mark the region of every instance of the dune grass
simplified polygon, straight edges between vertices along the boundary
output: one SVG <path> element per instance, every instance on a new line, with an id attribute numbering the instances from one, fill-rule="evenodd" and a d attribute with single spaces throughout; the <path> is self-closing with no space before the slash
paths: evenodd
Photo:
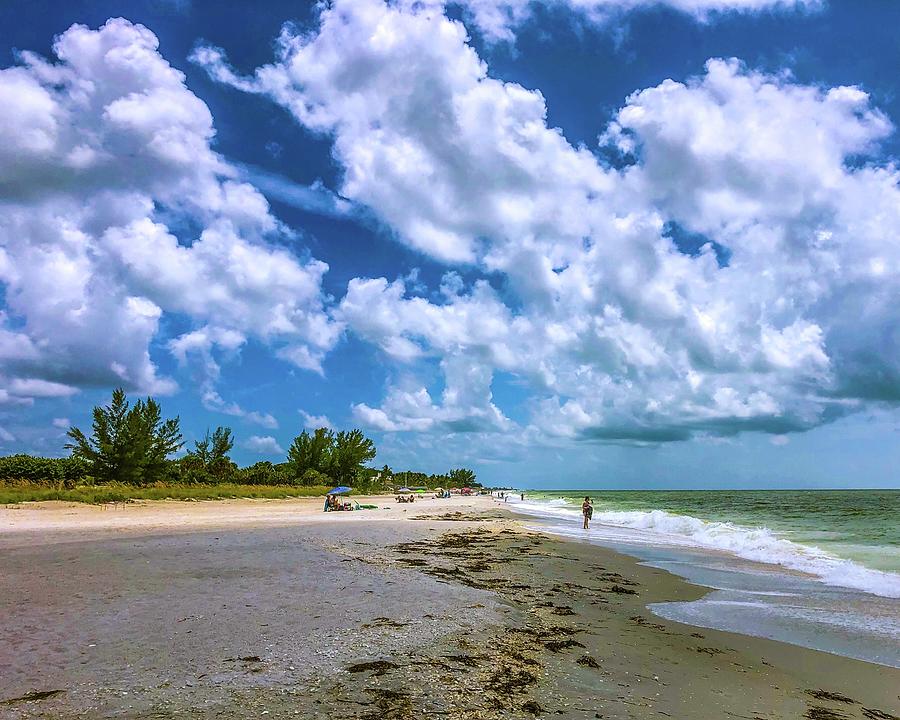
<path id="1" fill-rule="evenodd" d="M 55 500 L 96 504 L 134 500 L 203 500 L 245 498 L 277 499 L 282 498 L 324 496 L 330 487 L 321 486 L 301 487 L 286 485 L 271 486 L 230 484 L 212 485 L 162 485 L 143 487 L 115 484 L 96 486 L 82 486 L 70 489 L 49 488 L 37 485 L 10 485 L 0 484 L 0 504 L 11 504 Z"/>

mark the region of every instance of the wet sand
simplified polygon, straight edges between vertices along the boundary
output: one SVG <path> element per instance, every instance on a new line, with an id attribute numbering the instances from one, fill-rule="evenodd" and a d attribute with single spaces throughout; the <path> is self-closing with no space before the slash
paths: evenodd
<path id="1" fill-rule="evenodd" d="M 775 642 L 661 621 L 644 608 L 650 602 L 699 598 L 706 590 L 602 548 L 535 535 L 487 499 L 427 501 L 408 506 L 377 498 L 392 510 L 323 515 L 320 500 L 151 503 L 106 509 L 47 504 L 0 512 L 0 718 L 312 717 L 317 718 L 784 718 L 889 720 L 900 715 L 900 671 Z"/>

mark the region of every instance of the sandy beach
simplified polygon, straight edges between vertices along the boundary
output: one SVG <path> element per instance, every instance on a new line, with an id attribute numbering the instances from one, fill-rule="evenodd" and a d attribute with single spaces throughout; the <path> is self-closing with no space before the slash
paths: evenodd
<path id="1" fill-rule="evenodd" d="M 890 720 L 900 715 L 900 670 L 761 639 L 687 626 L 658 619 L 645 608 L 649 603 L 700 597 L 706 590 L 604 548 L 551 538 L 526 530 L 522 521 L 488 498 L 427 500 L 408 506 L 381 496 L 370 500 L 379 510 L 323 514 L 321 499 L 281 501 L 147 502 L 101 507 L 48 503 L 0 508 L 0 718 L 291 717 L 330 718 L 785 718 Z"/>

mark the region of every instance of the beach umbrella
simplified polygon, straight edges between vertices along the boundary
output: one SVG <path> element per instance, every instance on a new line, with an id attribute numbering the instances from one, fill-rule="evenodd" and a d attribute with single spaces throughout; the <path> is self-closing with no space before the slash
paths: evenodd
<path id="1" fill-rule="evenodd" d="M 353 490 L 349 487 L 345 486 L 338 486 L 329 491 L 328 491 L 327 495 L 337 495 L 349 493 Z"/>

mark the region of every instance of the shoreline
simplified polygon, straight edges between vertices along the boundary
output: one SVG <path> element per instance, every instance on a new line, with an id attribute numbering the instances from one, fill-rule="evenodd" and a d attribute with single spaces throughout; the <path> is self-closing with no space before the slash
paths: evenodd
<path id="1" fill-rule="evenodd" d="M 886 720 L 900 715 L 899 670 L 773 641 L 661 620 L 645 608 L 648 603 L 697 599 L 710 591 L 609 549 L 529 532 L 519 518 L 486 498 L 452 498 L 376 511 L 324 514 L 319 501 L 252 501 L 156 502 L 135 512 L 63 507 L 0 510 L 0 608 L 0 664 L 12 668 L 11 680 L 0 679 L 0 703 L 37 691 L 65 690 L 46 699 L 0 704 L 0 717 L 101 717 L 112 710 L 126 717 L 244 716 L 267 709 L 272 716 L 333 717 L 563 717 L 856 718 Z M 345 617 L 333 628 L 325 615 L 338 599 Z"/>
<path id="2" fill-rule="evenodd" d="M 741 523 L 741 510 L 734 509 L 738 519 L 733 522 L 702 518 L 702 504 L 689 499 L 672 511 L 661 509 L 631 511 L 605 505 L 589 531 L 581 531 L 580 512 L 556 500 L 510 503 L 510 507 L 530 518 L 535 526 L 549 533 L 610 548 L 638 558 L 641 562 L 670 571 L 687 580 L 714 590 L 696 602 L 657 604 L 652 609 L 657 615 L 690 624 L 769 638 L 900 669 L 900 575 L 830 552 L 826 545 L 817 544 L 788 530 L 781 532 L 763 524 Z M 890 543 L 884 547 L 885 565 L 892 555 Z"/>

